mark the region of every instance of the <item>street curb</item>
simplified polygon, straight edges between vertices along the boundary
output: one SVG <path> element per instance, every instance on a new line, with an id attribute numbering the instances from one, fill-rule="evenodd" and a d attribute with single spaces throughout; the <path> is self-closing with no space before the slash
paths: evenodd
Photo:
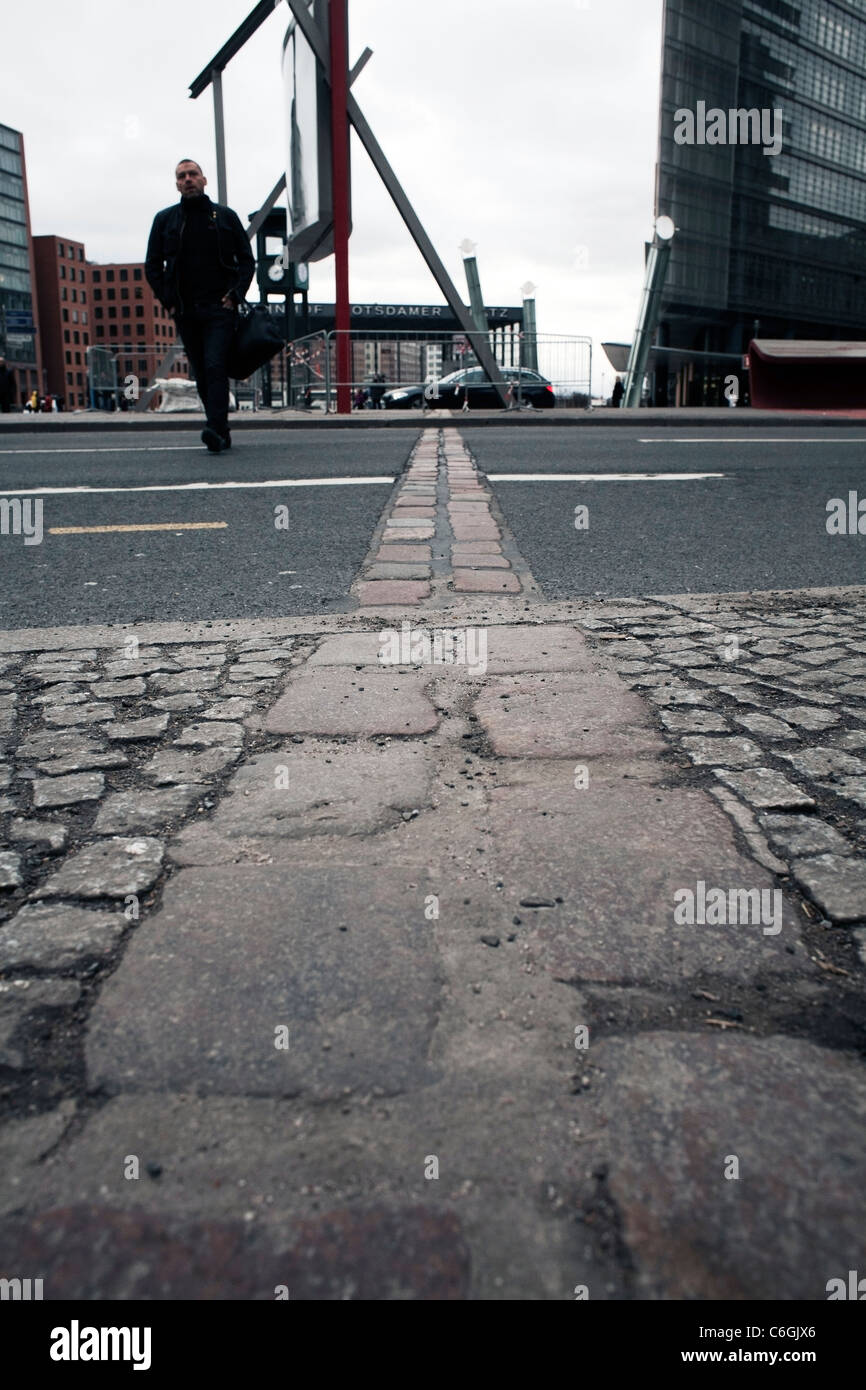
<path id="1" fill-rule="evenodd" d="M 340 635 L 355 632 L 376 632 L 381 625 L 404 617 L 425 628 L 465 625 L 508 626 L 540 626 L 580 621 L 581 616 L 603 616 L 606 612 L 645 608 L 649 605 L 700 606 L 705 610 L 777 600 L 829 601 L 835 599 L 866 598 L 866 585 L 781 590 L 678 594 L 601 598 L 590 596 L 569 600 L 533 601 L 524 594 L 505 597 L 478 595 L 461 596 L 456 602 L 440 608 L 419 610 L 413 606 L 389 605 L 337 613 L 249 619 L 153 621 L 44 628 L 0 630 L 0 653 L 120 644 L 130 635 L 136 635 L 144 646 L 166 642 L 205 642 L 241 640 L 267 633 L 275 637 Z"/>
<path id="2" fill-rule="evenodd" d="M 866 429 L 866 411 L 858 415 L 829 412 L 783 412 L 742 409 L 649 409 L 617 410 L 602 408 L 593 411 L 483 412 L 426 413 L 416 412 L 361 412 L 351 415 L 265 415 L 264 411 L 232 415 L 231 430 L 236 434 L 249 430 L 305 430 L 459 428 L 561 428 L 624 427 L 654 429 L 731 429 L 813 427 L 841 429 Z M 135 430 L 154 431 L 200 431 L 204 424 L 204 416 L 125 416 L 121 419 L 91 417 L 86 414 L 67 420 L 0 419 L 0 436 L 23 433 L 128 433 Z"/>

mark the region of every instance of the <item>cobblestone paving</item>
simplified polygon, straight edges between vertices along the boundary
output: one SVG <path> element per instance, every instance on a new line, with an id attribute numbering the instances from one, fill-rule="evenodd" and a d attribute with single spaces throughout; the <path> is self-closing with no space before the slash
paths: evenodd
<path id="1" fill-rule="evenodd" d="M 490 488 L 482 482 L 476 465 L 458 432 L 426 431 L 414 448 L 391 507 L 386 511 L 372 548 L 353 588 L 361 607 L 396 603 L 409 608 L 441 601 L 451 594 L 499 594 L 537 593 L 537 587 L 505 527 Z"/>
<path id="2" fill-rule="evenodd" d="M 0 1119 L 0 1246 L 70 1297 L 266 1297 L 288 1278 L 294 1298 L 568 1298 L 578 1282 L 596 1298 L 823 1298 L 827 1278 L 862 1265 L 863 974 L 854 944 L 866 960 L 864 593 L 673 599 L 519 608 L 491 607 L 486 670 L 381 668 L 379 623 L 371 613 L 235 641 L 161 640 L 129 657 L 121 645 L 0 656 Z M 701 880 L 784 896 L 780 931 L 675 920 L 677 893 Z M 292 1049 L 275 1048 L 273 1023 L 291 1020 Z M 141 1184 L 125 1181 L 124 1155 L 141 1155 Z M 435 1193 L 420 1165 L 445 1154 Z M 721 1171 L 732 1154 L 749 1180 L 734 1184 Z"/>
<path id="3" fill-rule="evenodd" d="M 627 613 L 587 618 L 581 623 L 630 687 L 653 704 L 666 737 L 699 783 L 708 786 L 739 828 L 755 858 L 800 888 L 818 917 L 835 924 L 856 926 L 861 952 L 866 953 L 866 715 L 866 602 L 842 596 L 830 602 L 775 601 L 765 606 L 750 598 L 735 602 L 702 598 L 662 604 L 653 618 L 637 621 Z"/>
<path id="4" fill-rule="evenodd" d="M 260 729 L 286 670 L 304 660 L 308 649 L 294 639 L 264 635 L 237 643 L 180 643 L 146 647 L 121 637 L 113 648 L 63 649 L 0 656 L 0 842 L 6 847 L 0 854 L 0 1067 L 22 1068 L 24 1053 L 11 1039 L 33 1011 L 82 1006 L 90 983 L 111 968 L 142 916 L 158 902 L 166 872 L 164 844 L 182 824 L 209 815 L 231 770 L 245 754 L 271 745 Z M 59 1059 L 51 1085 L 61 1090 L 69 1077 Z M 14 1099 L 19 1090 L 14 1080 L 0 1089 L 0 1099 Z M 39 971 L 65 972 L 65 979 L 35 978 Z M 59 1028 L 53 1045 L 59 1056 L 63 1028 Z"/>

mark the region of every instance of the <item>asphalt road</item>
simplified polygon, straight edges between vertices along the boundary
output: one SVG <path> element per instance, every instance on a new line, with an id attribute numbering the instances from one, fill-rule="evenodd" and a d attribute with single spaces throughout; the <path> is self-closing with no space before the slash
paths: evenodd
<path id="1" fill-rule="evenodd" d="M 826 530 L 828 500 L 856 491 L 866 500 L 866 430 L 815 429 L 763 430 L 746 428 L 732 438 L 706 427 L 699 430 L 581 429 L 515 431 L 468 428 L 462 432 L 481 468 L 491 476 L 497 501 L 527 563 L 547 598 L 762 590 L 866 583 L 866 535 L 832 537 Z M 585 473 L 597 475 L 593 481 L 505 481 L 496 475 Z M 672 481 L 636 481 L 634 474 L 662 472 L 680 475 Z M 575 530 L 576 506 L 588 507 L 588 529 Z M 603 481 L 598 474 L 629 474 L 632 481 Z M 686 473 L 717 473 L 723 477 L 685 480 Z"/>
<path id="2" fill-rule="evenodd" d="M 416 430 L 237 431 L 231 454 L 211 457 L 188 431 L 136 433 L 134 439 L 108 434 L 0 434 L 0 497 L 41 488 L 97 490 L 43 494 L 43 544 L 26 546 L 21 535 L 0 535 L 0 626 L 7 628 L 121 621 L 263 617 L 345 610 L 353 606 L 347 595 L 391 490 L 417 437 Z M 728 432 L 616 428 L 482 429 L 468 424 L 461 432 L 492 484 L 499 507 L 546 598 L 832 586 L 866 582 L 866 536 L 830 536 L 826 530 L 827 501 L 858 489 L 866 499 L 866 431 L 806 428 Z M 58 534 L 51 529 L 144 525 L 169 529 Z M 574 529 L 576 506 L 588 507 L 588 529 Z M 275 507 L 289 507 L 289 530 L 277 529 Z M 638 480 L 636 474 L 674 473 L 668 480 Z"/>
<path id="3" fill-rule="evenodd" d="M 328 432 L 327 436 L 311 432 L 236 432 L 231 453 L 212 457 L 189 431 L 147 433 L 129 441 L 114 434 L 20 436 L 0 434 L 0 490 L 81 487 L 117 490 L 50 494 L 43 496 L 43 544 L 26 546 L 20 536 L 0 536 L 0 627 L 9 628 L 105 622 L 287 616 L 353 608 L 346 595 L 368 549 L 372 532 L 417 435 L 413 432 Z M 51 534 L 52 527 L 169 525 L 168 530 Z M 288 507 L 288 530 L 277 526 L 277 507 Z M 315 478 L 317 485 L 297 487 L 280 484 Z M 174 491 L 187 483 L 207 486 Z M 196 529 L 172 530 L 173 522 Z"/>

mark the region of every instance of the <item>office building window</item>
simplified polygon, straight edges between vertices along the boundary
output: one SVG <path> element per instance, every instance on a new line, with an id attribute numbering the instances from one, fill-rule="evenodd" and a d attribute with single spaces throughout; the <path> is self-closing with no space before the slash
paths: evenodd
<path id="1" fill-rule="evenodd" d="M 127 287 L 121 288 L 120 296 L 122 300 L 129 300 L 129 291 Z"/>
<path id="2" fill-rule="evenodd" d="M 94 268 L 91 272 L 93 281 L 95 284 L 101 282 L 101 270 Z"/>
<path id="3" fill-rule="evenodd" d="M 141 267 L 136 267 L 133 271 L 133 279 L 139 282 L 142 278 L 142 271 Z"/>
<path id="4" fill-rule="evenodd" d="M 112 300 L 116 299 L 116 292 L 114 288 L 106 290 L 106 295 L 108 300 Z"/>
<path id="5" fill-rule="evenodd" d="M 93 296 L 95 301 L 98 301 L 102 299 L 102 289 L 93 289 Z"/>
<path id="6" fill-rule="evenodd" d="M 73 302 L 77 302 L 77 291 L 74 287 L 71 291 L 71 298 Z"/>
<path id="7" fill-rule="evenodd" d="M 69 322 L 69 310 L 65 308 L 62 311 L 63 322 Z"/>
<path id="8" fill-rule="evenodd" d="M 105 278 L 108 283 L 114 282 L 115 276 L 114 269 L 107 269 Z"/>
<path id="9" fill-rule="evenodd" d="M 65 353 L 65 360 L 67 364 L 71 365 L 72 361 L 72 352 L 68 349 Z"/>
<path id="10" fill-rule="evenodd" d="M 66 267 L 62 263 L 59 269 L 60 273 L 60 278 L 65 280 L 66 276 Z"/>
<path id="11" fill-rule="evenodd" d="M 71 341 L 70 334 L 70 330 L 66 329 L 64 332 L 64 340 L 67 344 Z"/>
<path id="12" fill-rule="evenodd" d="M 80 340 L 80 335 L 78 330 L 73 331 L 73 343 L 78 344 Z"/>
<path id="13" fill-rule="evenodd" d="M 119 277 L 120 281 L 124 282 L 128 280 L 128 268 L 121 268 L 119 272 Z"/>
<path id="14" fill-rule="evenodd" d="M 58 242 L 58 254 L 62 259 L 65 255 L 64 244 Z"/>

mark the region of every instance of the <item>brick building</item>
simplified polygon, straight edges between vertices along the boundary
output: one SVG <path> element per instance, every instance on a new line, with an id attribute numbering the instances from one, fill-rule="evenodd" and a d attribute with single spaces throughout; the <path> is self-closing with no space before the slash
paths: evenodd
<path id="1" fill-rule="evenodd" d="M 33 237 L 46 392 L 62 397 L 68 410 L 94 406 L 110 408 L 112 401 L 123 404 L 124 381 L 130 376 L 137 376 L 141 388 L 151 379 L 175 342 L 175 326 L 168 312 L 159 304 L 146 280 L 142 263 L 97 264 L 87 260 L 84 244 L 53 235 Z M 169 371 L 172 376 L 189 375 L 186 357 L 180 352 Z"/>
<path id="2" fill-rule="evenodd" d="M 143 384 L 153 376 L 166 354 L 175 343 L 175 327 L 172 318 L 155 297 L 145 277 L 143 263 L 89 265 L 93 331 L 91 341 L 95 348 L 105 350 L 115 358 L 118 380 L 121 384 L 127 375 L 136 375 Z M 181 352 L 169 371 L 172 376 L 188 375 L 188 362 Z"/>
<path id="3" fill-rule="evenodd" d="M 83 244 L 51 235 L 33 236 L 33 244 L 44 378 L 44 392 L 62 399 L 64 409 L 84 408 L 88 403 L 87 380 L 87 349 L 90 343 L 88 272 Z"/>

